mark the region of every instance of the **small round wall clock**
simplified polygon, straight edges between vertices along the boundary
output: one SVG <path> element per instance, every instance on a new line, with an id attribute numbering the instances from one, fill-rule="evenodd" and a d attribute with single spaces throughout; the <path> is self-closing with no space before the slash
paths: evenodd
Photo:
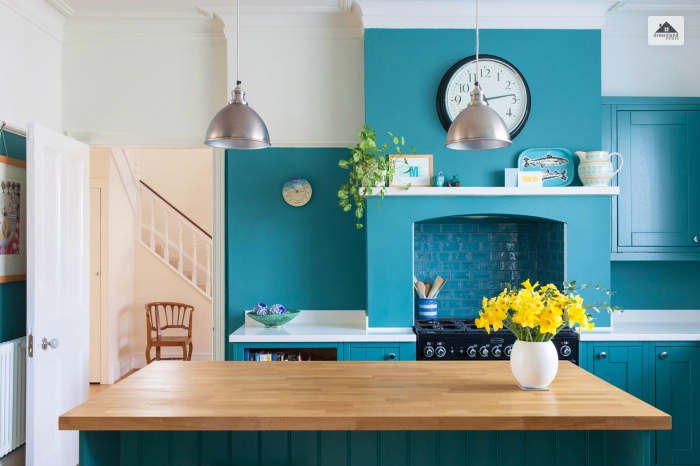
<path id="1" fill-rule="evenodd" d="M 484 92 L 484 98 L 493 109 L 502 117 L 510 132 L 511 139 L 515 137 L 523 128 L 528 118 L 530 110 L 530 92 L 524 77 L 516 67 L 504 59 L 491 55 L 479 54 L 479 76 L 476 80 L 475 55 L 465 58 L 454 64 L 444 75 L 438 88 L 436 103 L 439 117 L 444 128 L 448 131 L 452 122 L 470 101 L 470 94 L 477 80 Z"/>
<path id="2" fill-rule="evenodd" d="M 308 180 L 300 177 L 294 177 L 285 181 L 282 187 L 282 195 L 285 201 L 290 205 L 294 207 L 300 207 L 308 203 L 312 195 L 312 188 Z"/>

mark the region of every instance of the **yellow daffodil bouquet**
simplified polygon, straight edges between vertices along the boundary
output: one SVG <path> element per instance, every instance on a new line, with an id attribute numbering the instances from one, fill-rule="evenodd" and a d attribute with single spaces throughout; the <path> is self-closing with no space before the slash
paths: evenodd
<path id="1" fill-rule="evenodd" d="M 483 310 L 475 321 L 476 327 L 486 329 L 490 334 L 491 328 L 495 331 L 505 328 L 511 331 L 519 341 L 542 342 L 551 340 L 562 328 L 576 326 L 590 330 L 594 327 L 591 316 L 587 312 L 587 308 L 592 307 L 597 313 L 600 306 L 584 306 L 583 298 L 576 293 L 575 282 L 564 283 L 564 292 L 560 292 L 554 284 L 539 286 L 539 282 L 532 285 L 529 279 L 522 283 L 522 288 L 518 289 L 507 287 L 498 296 L 488 299 L 483 297 L 482 306 Z M 607 310 L 620 310 L 620 308 L 613 308 L 606 305 Z"/>

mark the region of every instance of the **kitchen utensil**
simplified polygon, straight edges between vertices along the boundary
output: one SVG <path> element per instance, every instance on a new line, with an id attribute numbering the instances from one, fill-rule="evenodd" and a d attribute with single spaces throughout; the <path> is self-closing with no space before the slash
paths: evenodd
<path id="1" fill-rule="evenodd" d="M 431 288 L 432 290 L 433 285 L 429 284 L 431 283 L 426 283 L 425 286 L 426 297 L 430 294 Z"/>
<path id="2" fill-rule="evenodd" d="M 438 275 L 435 280 L 432 287 L 430 294 L 427 295 L 428 298 L 432 298 L 436 296 L 440 289 L 443 284 L 444 281 L 441 276 Z"/>
<path id="3" fill-rule="evenodd" d="M 417 289 L 419 296 L 425 298 L 426 296 L 425 284 L 421 281 L 418 281 L 417 284 Z"/>

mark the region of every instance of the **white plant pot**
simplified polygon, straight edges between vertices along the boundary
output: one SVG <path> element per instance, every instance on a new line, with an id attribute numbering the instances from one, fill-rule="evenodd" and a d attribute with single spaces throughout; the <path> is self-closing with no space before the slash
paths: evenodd
<path id="1" fill-rule="evenodd" d="M 546 389 L 555 378 L 558 368 L 558 356 L 556 348 L 552 341 L 544 342 L 529 342 L 517 340 L 513 345 L 510 362 L 512 372 L 515 378 L 521 387 L 528 389 Z"/>

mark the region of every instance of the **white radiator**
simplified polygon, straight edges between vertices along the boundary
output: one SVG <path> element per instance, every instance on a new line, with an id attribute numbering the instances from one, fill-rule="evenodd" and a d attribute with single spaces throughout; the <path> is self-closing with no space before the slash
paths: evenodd
<path id="1" fill-rule="evenodd" d="M 26 375 L 26 338 L 22 337 L 8 342 L 0 343 L 0 458 L 25 443 L 25 431 L 26 397 L 25 391 Z"/>

